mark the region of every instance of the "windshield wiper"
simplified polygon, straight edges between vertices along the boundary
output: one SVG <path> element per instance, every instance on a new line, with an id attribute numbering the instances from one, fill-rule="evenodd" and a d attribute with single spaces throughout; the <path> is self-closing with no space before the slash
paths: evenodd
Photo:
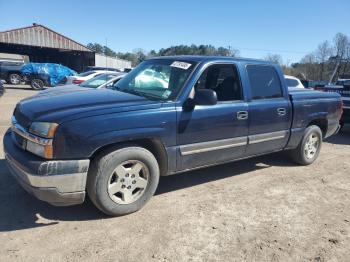
<path id="1" fill-rule="evenodd" d="M 115 88 L 113 89 L 118 91 L 127 93 L 132 94 L 139 96 L 144 97 L 151 100 L 163 100 L 158 96 L 157 96 L 150 94 L 146 92 L 138 91 L 133 89 L 121 88 L 113 87 Z"/>

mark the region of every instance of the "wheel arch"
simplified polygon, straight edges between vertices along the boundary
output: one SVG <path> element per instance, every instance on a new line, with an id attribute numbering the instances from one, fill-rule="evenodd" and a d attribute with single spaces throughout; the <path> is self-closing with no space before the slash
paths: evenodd
<path id="1" fill-rule="evenodd" d="M 322 133 L 322 136 L 325 137 L 327 133 L 328 129 L 328 123 L 327 119 L 323 118 L 318 118 L 316 119 L 315 119 L 309 122 L 307 126 L 305 127 L 308 127 L 313 125 L 317 126 L 321 129 Z"/>
<path id="2" fill-rule="evenodd" d="M 154 138 L 144 138 L 132 140 L 122 141 L 105 145 L 101 147 L 94 151 L 90 158 L 91 162 L 92 161 L 102 154 L 109 152 L 114 151 L 114 149 L 123 147 L 127 147 L 131 145 L 135 145 L 146 149 L 150 151 L 155 157 L 159 165 L 160 173 L 161 177 L 167 175 L 168 171 L 168 155 L 164 145 L 160 139 Z"/>

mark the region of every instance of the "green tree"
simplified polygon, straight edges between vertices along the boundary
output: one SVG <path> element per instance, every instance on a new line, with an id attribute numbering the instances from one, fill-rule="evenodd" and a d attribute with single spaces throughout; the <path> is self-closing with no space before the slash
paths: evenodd
<path id="1" fill-rule="evenodd" d="M 89 43 L 88 42 L 87 47 L 97 53 L 102 54 L 104 53 L 104 49 L 103 46 L 97 43 Z"/>

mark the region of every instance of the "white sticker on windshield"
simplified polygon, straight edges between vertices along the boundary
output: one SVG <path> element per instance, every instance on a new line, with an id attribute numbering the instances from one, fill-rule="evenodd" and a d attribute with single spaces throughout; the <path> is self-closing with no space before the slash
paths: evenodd
<path id="1" fill-rule="evenodd" d="M 186 62 L 174 61 L 170 66 L 186 70 L 190 67 L 191 67 L 191 64 Z"/>

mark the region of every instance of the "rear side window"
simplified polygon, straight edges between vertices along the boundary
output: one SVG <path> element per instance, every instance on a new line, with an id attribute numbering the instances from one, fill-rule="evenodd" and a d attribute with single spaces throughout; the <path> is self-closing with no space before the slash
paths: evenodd
<path id="1" fill-rule="evenodd" d="M 283 96 L 282 89 L 279 77 L 276 71 L 273 66 L 252 65 L 248 65 L 247 70 L 250 83 L 251 91 L 252 95 L 252 99 L 256 100 L 257 99 L 261 99 L 278 98 Z"/>

